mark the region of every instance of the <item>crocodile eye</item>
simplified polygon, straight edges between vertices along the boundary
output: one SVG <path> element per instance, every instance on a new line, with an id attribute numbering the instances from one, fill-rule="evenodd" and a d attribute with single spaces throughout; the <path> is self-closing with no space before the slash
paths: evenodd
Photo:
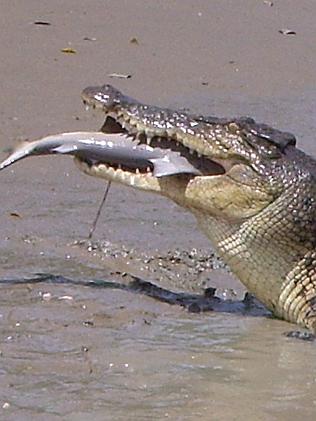
<path id="1" fill-rule="evenodd" d="M 294 135 L 288 132 L 283 132 L 273 128 L 265 124 L 257 124 L 254 120 L 250 121 L 245 121 L 241 120 L 242 128 L 245 132 L 254 135 L 253 140 L 256 140 L 260 145 L 260 141 L 267 149 L 270 147 L 275 147 L 272 149 L 277 149 L 283 152 L 286 147 L 290 145 L 295 147 L 296 143 L 296 139 Z"/>

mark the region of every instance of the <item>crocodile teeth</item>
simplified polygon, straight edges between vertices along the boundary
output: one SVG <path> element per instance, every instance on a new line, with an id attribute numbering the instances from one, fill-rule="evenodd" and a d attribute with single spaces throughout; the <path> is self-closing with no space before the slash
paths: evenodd
<path id="1" fill-rule="evenodd" d="M 146 136 L 151 138 L 157 135 L 156 134 L 154 131 L 147 128 L 145 128 L 145 132 Z M 139 130 L 141 130 L 141 126 L 139 124 Z"/>

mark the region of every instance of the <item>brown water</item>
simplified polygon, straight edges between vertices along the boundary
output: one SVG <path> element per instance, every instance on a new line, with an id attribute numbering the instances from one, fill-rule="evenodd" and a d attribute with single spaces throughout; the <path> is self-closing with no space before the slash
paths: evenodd
<path id="1" fill-rule="evenodd" d="M 283 333 L 296 327 L 261 315 L 215 312 L 197 314 L 130 292 L 71 285 L 2 283 L 0 305 L 0 420 L 144 420 L 157 419 L 196 420 L 293 420 L 299 418 L 313 421 L 316 416 L 316 344 L 286 338 Z M 315 155 L 316 49 L 314 20 L 316 5 L 311 1 L 278 0 L 272 7 L 260 0 L 164 1 L 82 0 L 27 2 L 13 0 L 1 3 L 1 73 L 0 143 L 3 148 L 14 144 L 17 139 L 33 138 L 55 132 L 98 128 L 103 118 L 84 111 L 79 98 L 80 90 L 87 85 L 111 82 L 129 94 L 156 104 L 190 108 L 196 112 L 221 115 L 248 114 L 275 126 L 295 133 L 302 148 Z M 118 272 L 128 272 L 174 290 L 198 291 L 213 284 L 224 294 L 232 288 L 240 297 L 244 289 L 221 268 L 206 267 L 204 256 L 211 253 L 208 241 L 196 229 L 193 217 L 164 199 L 113 186 L 95 235 L 96 245 L 106 245 L 106 252 L 73 244 L 86 238 L 104 189 L 104 182 L 81 175 L 66 157 L 28 159 L 0 174 L 1 213 L 0 218 L 0 280 L 29 278 L 40 272 L 64 275 L 76 280 L 100 279 L 125 281 Z M 113 72 L 133 74 L 129 80 L 111 80 L 106 75 Z M 283 36 L 277 31 L 286 27 L 297 31 L 296 35 Z M 71 46 L 77 54 L 63 54 L 60 49 Z M 193 266 L 186 252 L 194 253 L 198 249 Z M 50 26 L 35 25 L 33 21 L 50 21 Z M 168 258 L 178 254 L 180 261 Z M 138 45 L 129 41 L 137 37 Z M 204 268 L 196 270 L 196 262 Z"/>

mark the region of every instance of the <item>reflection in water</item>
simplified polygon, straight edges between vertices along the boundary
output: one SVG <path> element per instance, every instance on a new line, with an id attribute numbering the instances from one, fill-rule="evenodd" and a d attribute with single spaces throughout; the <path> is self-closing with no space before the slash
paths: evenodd
<path id="1" fill-rule="evenodd" d="M 288 419 L 299 415 L 312 420 L 315 413 L 316 362 L 315 357 L 315 344 L 285 338 L 283 332 L 291 325 L 273 319 L 237 313 L 231 314 L 212 312 L 195 314 L 187 312 L 177 306 L 172 306 L 123 289 L 103 288 L 69 284 L 67 278 L 59 278 L 60 284 L 47 283 L 1 284 L 1 376 L 0 391 L 3 401 L 11 405 L 5 410 L 15 419 L 41 417 L 54 420 L 66 415 L 70 419 L 85 419 L 93 414 L 94 419 L 197 419 Z"/>
<path id="2" fill-rule="evenodd" d="M 158 286 L 148 281 L 145 281 L 136 276 L 125 274 L 124 276 L 133 279 L 129 282 L 125 283 L 97 279 L 79 280 L 68 278 L 61 275 L 45 274 L 37 274 L 35 277 L 22 279 L 23 278 L 9 279 L 0 279 L 0 284 L 16 285 L 29 284 L 36 284 L 45 282 L 51 284 L 63 284 L 83 286 L 106 289 L 116 289 L 134 293 L 142 294 L 153 298 L 159 301 L 167 303 L 171 305 L 178 305 L 185 308 L 192 313 L 197 313 L 211 311 L 230 313 L 239 313 L 251 316 L 266 316 L 271 313 L 254 297 L 247 292 L 242 300 L 234 299 L 225 299 L 221 298 L 216 295 L 216 288 L 206 288 L 203 294 L 192 294 L 184 292 L 175 292 Z"/>

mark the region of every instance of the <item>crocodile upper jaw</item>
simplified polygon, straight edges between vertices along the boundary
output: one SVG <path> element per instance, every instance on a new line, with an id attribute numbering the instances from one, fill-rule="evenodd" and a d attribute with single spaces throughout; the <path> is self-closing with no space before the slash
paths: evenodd
<path id="1" fill-rule="evenodd" d="M 209 143 L 205 141 L 198 131 L 200 124 L 204 130 L 205 122 L 200 123 L 192 116 L 166 109 L 144 105 L 133 99 L 122 94 L 107 84 L 105 87 L 86 88 L 81 95 L 86 107 L 101 110 L 105 115 L 105 121 L 101 129 L 105 133 L 121 132 L 132 136 L 138 144 L 145 144 L 174 153 L 179 153 L 197 172 L 186 171 L 180 174 L 170 176 L 162 174 L 158 177 L 153 173 L 144 173 L 140 170 L 113 166 L 102 163 L 90 165 L 82 160 L 77 161 L 79 168 L 88 174 L 117 182 L 140 189 L 159 193 L 173 200 L 180 205 L 191 209 L 201 211 L 222 218 L 226 218 L 232 222 L 240 222 L 257 213 L 271 202 L 273 196 L 261 186 L 261 180 L 257 181 L 258 177 L 250 166 L 234 154 L 230 156 L 224 156 L 216 149 L 214 154 Z M 176 121 L 180 129 L 175 130 L 172 121 Z M 218 119 L 219 125 L 222 121 Z"/>

